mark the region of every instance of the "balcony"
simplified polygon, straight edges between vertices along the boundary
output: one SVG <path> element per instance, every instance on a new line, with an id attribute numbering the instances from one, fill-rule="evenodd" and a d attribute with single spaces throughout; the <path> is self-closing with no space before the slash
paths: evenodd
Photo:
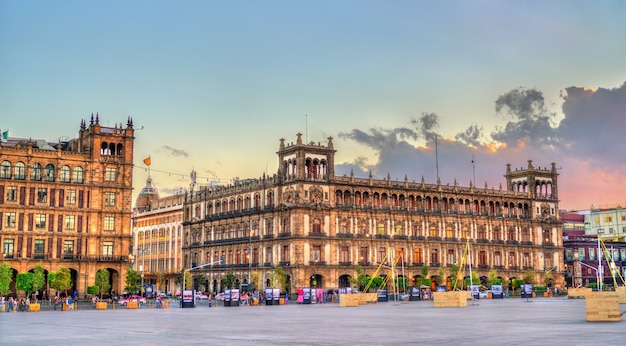
<path id="1" fill-rule="evenodd" d="M 338 233 L 337 236 L 339 238 L 348 239 L 353 238 L 354 235 L 350 233 Z"/>
<path id="2" fill-rule="evenodd" d="M 309 264 L 311 266 L 326 266 L 326 262 L 324 261 L 310 261 Z"/>
<path id="3" fill-rule="evenodd" d="M 310 232 L 309 235 L 310 238 L 323 238 L 327 237 L 327 234 L 323 232 Z"/>
<path id="4" fill-rule="evenodd" d="M 283 267 L 290 266 L 290 261 L 283 261 L 279 262 L 279 267 Z"/>
<path id="5" fill-rule="evenodd" d="M 291 236 L 291 232 L 283 232 L 278 234 L 278 238 L 287 238 Z"/>
<path id="6" fill-rule="evenodd" d="M 339 262 L 338 265 L 341 266 L 352 266 L 352 262 Z"/>
<path id="7" fill-rule="evenodd" d="M 394 235 L 394 239 L 399 240 L 408 240 L 408 236 L 404 235 Z"/>
<path id="8" fill-rule="evenodd" d="M 390 239 L 390 236 L 386 234 L 376 234 L 375 237 L 377 239 Z"/>
<path id="9" fill-rule="evenodd" d="M 269 239 L 273 239 L 274 237 L 274 235 L 272 234 L 267 234 L 263 236 L 263 239 L 267 240 Z"/>

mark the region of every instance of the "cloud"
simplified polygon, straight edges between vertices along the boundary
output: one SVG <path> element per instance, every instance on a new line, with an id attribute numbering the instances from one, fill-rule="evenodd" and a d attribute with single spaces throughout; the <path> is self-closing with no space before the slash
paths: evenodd
<path id="1" fill-rule="evenodd" d="M 616 203 L 624 199 L 623 184 L 616 184 L 613 189 L 607 188 L 607 181 L 617 182 L 626 180 L 626 162 L 623 158 L 623 137 L 626 130 L 626 83 L 620 87 L 612 89 L 600 88 L 596 90 L 582 87 L 570 87 L 565 89 L 562 108 L 563 119 L 558 123 L 556 113 L 547 109 L 542 91 L 522 87 L 510 90 L 495 99 L 495 114 L 501 116 L 510 116 L 509 121 L 486 136 L 479 124 L 470 125 L 466 130 L 451 137 L 437 134 L 440 117 L 435 113 L 422 113 L 420 117 L 407 120 L 412 127 L 379 128 L 366 130 L 356 129 L 338 134 L 340 138 L 353 141 L 373 149 L 376 154 L 376 162 L 370 162 L 360 156 L 353 161 L 336 165 L 336 174 L 341 175 L 354 171 L 355 177 L 370 171 L 376 179 L 386 178 L 389 173 L 392 179 L 402 180 L 406 175 L 409 181 L 419 181 L 423 176 L 427 183 L 435 183 L 438 176 L 444 184 L 457 183 L 466 187 L 475 181 L 477 186 L 482 187 L 486 184 L 491 188 L 499 189 L 504 183 L 504 175 L 507 163 L 512 164 L 512 170 L 525 168 L 531 159 L 535 168 L 549 168 L 552 162 L 556 163 L 559 174 L 559 197 L 563 208 L 587 208 L 592 204 L 598 205 L 612 200 Z M 434 140 L 436 134 L 438 139 L 436 147 Z M 593 190 L 599 193 L 586 193 Z"/>
<path id="2" fill-rule="evenodd" d="M 168 153 L 168 155 L 187 158 L 189 156 L 187 152 L 181 149 L 177 149 L 166 145 L 167 146 L 160 147 Z"/>

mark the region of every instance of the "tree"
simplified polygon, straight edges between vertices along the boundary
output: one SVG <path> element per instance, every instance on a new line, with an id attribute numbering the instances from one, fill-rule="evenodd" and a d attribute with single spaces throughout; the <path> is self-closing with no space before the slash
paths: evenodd
<path id="1" fill-rule="evenodd" d="M 440 267 L 438 270 L 437 274 L 435 277 L 435 281 L 437 286 L 441 286 L 443 283 L 446 277 L 445 267 Z"/>
<path id="2" fill-rule="evenodd" d="M 10 286 L 12 282 L 12 276 L 13 272 L 12 268 L 8 265 L 9 264 L 5 262 L 1 264 L 0 265 L 0 296 L 5 296 L 11 293 Z"/>
<path id="3" fill-rule="evenodd" d="M 193 275 L 193 288 L 197 290 L 201 286 L 208 287 L 208 280 L 202 273 Z"/>
<path id="4" fill-rule="evenodd" d="M 96 272 L 95 284 L 98 288 L 98 292 L 100 296 L 100 299 L 102 299 L 103 294 L 108 292 L 111 288 L 110 281 L 110 275 L 109 271 L 105 268 L 102 268 Z"/>
<path id="5" fill-rule="evenodd" d="M 44 273 L 45 271 L 42 265 L 42 264 L 41 260 L 35 267 L 33 270 L 34 274 L 32 283 L 34 291 L 38 291 L 44 287 L 45 285 L 45 277 Z"/>
<path id="6" fill-rule="evenodd" d="M 498 274 L 497 271 L 492 269 L 492 270 L 489 271 L 487 281 L 487 285 L 490 290 L 493 285 L 501 285 L 502 283 L 502 279 L 500 278 L 498 278 Z"/>
<path id="7" fill-rule="evenodd" d="M 135 294 L 139 289 L 139 272 L 135 270 L 134 270 L 130 267 L 128 267 L 126 271 L 126 276 L 125 285 L 124 289 L 132 294 Z"/>
<path id="8" fill-rule="evenodd" d="M 356 270 L 356 277 L 351 277 L 350 279 L 350 283 L 355 285 L 357 286 L 359 291 L 364 291 L 369 281 L 369 279 L 362 267 L 359 265 L 357 265 Z"/>
<path id="9" fill-rule="evenodd" d="M 278 288 L 283 292 L 287 292 L 287 276 L 283 269 L 280 267 L 276 267 L 272 273 L 271 278 L 272 286 Z"/>
<path id="10" fill-rule="evenodd" d="M 406 291 L 407 287 L 408 289 L 407 279 L 404 277 L 398 277 L 394 279 L 396 287 L 396 289 L 398 292 L 402 291 Z"/>
<path id="11" fill-rule="evenodd" d="M 459 278 L 460 270 L 459 266 L 455 264 L 452 264 L 449 270 L 451 282 L 452 290 L 454 290 L 462 285 L 462 278 Z"/>
<path id="12" fill-rule="evenodd" d="M 236 279 L 232 271 L 233 270 L 229 270 L 221 281 L 221 287 L 227 289 L 233 288 L 236 282 Z"/>
<path id="13" fill-rule="evenodd" d="M 34 291 L 33 288 L 33 282 L 32 284 L 34 274 L 30 272 L 25 272 L 27 273 L 21 273 L 17 274 L 16 279 L 16 289 L 19 291 L 24 291 L 28 297 Z"/>
<path id="14" fill-rule="evenodd" d="M 551 286 L 553 282 L 553 277 L 551 271 L 545 271 L 543 277 L 544 275 L 543 279 L 546 286 L 547 287 Z"/>
<path id="15" fill-rule="evenodd" d="M 157 272 L 156 279 L 156 287 L 158 291 L 162 291 L 164 286 L 165 282 L 164 276 L 162 272 Z"/>
<path id="16" fill-rule="evenodd" d="M 532 269 L 528 269 L 524 274 L 522 278 L 525 284 L 532 284 L 535 282 L 536 274 L 534 270 Z"/>
<path id="17" fill-rule="evenodd" d="M 256 270 L 252 272 L 251 283 L 253 287 L 250 289 L 254 290 L 256 288 L 262 287 L 261 286 L 261 278 L 260 273 Z"/>
<path id="18" fill-rule="evenodd" d="M 65 267 L 61 266 L 56 272 L 51 272 L 48 278 L 50 287 L 58 291 L 63 291 L 67 296 L 67 292 L 71 287 L 71 274 L 69 269 Z"/>
<path id="19" fill-rule="evenodd" d="M 371 282 L 370 287 L 374 289 L 378 289 L 382 287 L 383 286 L 384 280 L 381 276 L 376 276 L 370 279 Z"/>

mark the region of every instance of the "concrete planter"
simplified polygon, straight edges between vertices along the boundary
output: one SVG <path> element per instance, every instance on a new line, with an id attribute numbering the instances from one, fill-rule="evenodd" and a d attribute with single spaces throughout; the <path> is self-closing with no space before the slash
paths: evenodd
<path id="1" fill-rule="evenodd" d="M 129 309 L 138 309 L 139 303 L 138 301 L 130 301 L 126 303 L 126 308 Z"/>
<path id="2" fill-rule="evenodd" d="M 96 310 L 107 310 L 108 308 L 108 303 L 106 302 L 98 301 L 100 302 L 96 302 L 95 305 Z"/>
<path id="3" fill-rule="evenodd" d="M 359 301 L 360 295 L 358 294 L 339 294 L 339 302 L 341 307 L 356 307 L 359 305 Z"/>
<path id="4" fill-rule="evenodd" d="M 41 307 L 39 303 L 30 303 L 29 306 L 29 310 L 27 311 L 34 312 L 39 312 Z"/>

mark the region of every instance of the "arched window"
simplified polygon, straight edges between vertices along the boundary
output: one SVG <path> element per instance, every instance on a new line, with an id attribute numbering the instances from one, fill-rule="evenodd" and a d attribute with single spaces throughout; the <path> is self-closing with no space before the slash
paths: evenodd
<path id="1" fill-rule="evenodd" d="M 51 182 L 55 181 L 55 169 L 54 165 L 50 164 L 49 164 L 45 166 L 45 170 L 44 179 L 46 181 Z"/>
<path id="2" fill-rule="evenodd" d="M 11 164 L 9 161 L 5 160 L 0 165 L 0 178 L 7 179 L 11 178 Z"/>
<path id="3" fill-rule="evenodd" d="M 101 151 L 101 155 L 110 155 L 110 152 L 108 148 L 108 144 L 107 142 L 103 142 L 100 149 Z"/>
<path id="4" fill-rule="evenodd" d="M 59 176 L 60 182 L 69 183 L 70 181 L 71 172 L 69 166 L 65 165 L 60 168 L 60 172 Z"/>
<path id="5" fill-rule="evenodd" d="M 79 184 L 85 183 L 84 182 L 84 172 L 82 167 L 75 167 L 73 173 L 74 174 L 73 178 L 73 182 Z"/>
<path id="6" fill-rule="evenodd" d="M 30 179 L 34 181 L 41 181 L 42 177 L 42 172 L 41 165 L 38 163 L 34 163 L 33 165 L 32 163 L 31 170 Z"/>
<path id="7" fill-rule="evenodd" d="M 15 164 L 14 171 L 14 178 L 18 180 L 24 180 L 26 175 L 25 172 L 25 165 L 24 163 L 20 161 Z"/>
<path id="8" fill-rule="evenodd" d="M 123 149 L 123 145 L 121 144 L 117 144 L 116 153 L 117 156 L 122 156 Z"/>

